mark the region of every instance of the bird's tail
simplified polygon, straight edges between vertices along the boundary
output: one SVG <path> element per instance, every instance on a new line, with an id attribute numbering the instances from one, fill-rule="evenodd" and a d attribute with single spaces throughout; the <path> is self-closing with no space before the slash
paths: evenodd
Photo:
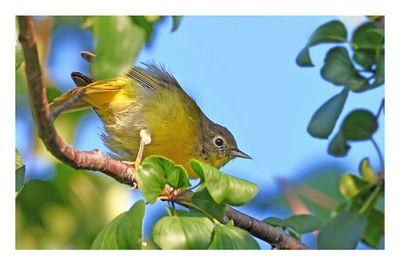
<path id="1" fill-rule="evenodd" d="M 85 93 L 84 89 L 86 88 L 84 87 L 77 87 L 61 95 L 54 100 L 50 105 L 51 112 L 58 108 L 62 106 L 63 106 L 63 112 L 67 112 L 74 111 L 84 108 L 90 107 L 90 106 L 87 102 L 83 100 L 83 95 L 79 96 L 80 93 Z"/>

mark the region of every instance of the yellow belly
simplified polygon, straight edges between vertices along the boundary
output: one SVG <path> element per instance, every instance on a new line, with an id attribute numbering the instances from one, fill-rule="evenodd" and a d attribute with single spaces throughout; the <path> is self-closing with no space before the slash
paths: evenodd
<path id="1" fill-rule="evenodd" d="M 151 143 L 145 146 L 143 158 L 153 155 L 159 155 L 164 156 L 183 166 L 188 172 L 190 176 L 195 177 L 193 172 L 190 167 L 189 162 L 191 158 L 195 158 L 199 159 L 198 150 L 198 139 L 200 132 L 200 113 L 195 112 L 197 107 L 194 102 L 182 100 L 184 98 L 180 91 L 165 89 L 160 90 L 156 93 L 150 93 L 132 82 L 128 86 L 106 99 L 102 100 L 103 104 L 96 106 L 93 101 L 100 102 L 99 100 L 90 100 L 96 111 L 105 125 L 105 130 L 107 133 L 103 136 L 103 140 L 110 150 L 120 155 L 122 159 L 135 161 L 140 143 L 140 129 L 148 129 L 151 133 Z"/>

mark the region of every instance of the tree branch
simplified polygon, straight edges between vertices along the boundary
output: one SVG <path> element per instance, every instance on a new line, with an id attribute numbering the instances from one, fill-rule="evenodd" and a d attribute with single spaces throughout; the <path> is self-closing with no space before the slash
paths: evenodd
<path id="1" fill-rule="evenodd" d="M 292 237 L 286 234 L 281 228 L 272 226 L 247 215 L 236 210 L 231 207 L 227 206 L 226 211 L 226 216 L 224 219 L 225 224 L 228 220 L 233 220 L 235 225 L 241 228 L 246 230 L 254 236 L 264 241 L 269 243 L 275 249 L 308 249 L 308 247 Z"/>
<path id="2" fill-rule="evenodd" d="M 43 84 L 42 76 L 36 44 L 32 17 L 22 16 L 18 18 L 20 31 L 19 34 L 19 40 L 23 49 L 25 60 L 25 69 L 28 85 L 28 93 L 32 112 L 39 135 L 49 152 L 61 161 L 77 169 L 87 169 L 101 172 L 112 177 L 119 182 L 125 184 L 132 186 L 136 183 L 134 169 L 126 164 L 110 157 L 97 150 L 89 151 L 81 151 L 66 143 L 55 130 L 52 120 L 52 116 L 49 107 L 46 94 L 46 90 Z M 236 210 L 227 206 L 224 222 L 233 220 L 235 225 L 246 230 L 256 237 L 267 242 L 277 249 L 308 249 L 305 245 L 284 233 L 282 229 L 271 226 Z"/>
<path id="3" fill-rule="evenodd" d="M 61 161 L 77 169 L 87 169 L 101 172 L 112 177 L 121 183 L 132 185 L 135 181 L 135 174 L 134 169 L 122 162 L 114 159 L 97 150 L 89 151 L 81 151 L 66 143 L 59 135 L 54 128 L 46 94 L 46 90 L 43 84 L 41 69 L 39 62 L 32 17 L 27 17 L 23 16 L 18 18 L 20 31 L 19 34 L 19 40 L 23 49 L 25 60 L 25 71 L 28 84 L 28 94 L 31 108 L 34 120 L 37 127 L 39 137 L 41 138 L 49 152 Z"/>

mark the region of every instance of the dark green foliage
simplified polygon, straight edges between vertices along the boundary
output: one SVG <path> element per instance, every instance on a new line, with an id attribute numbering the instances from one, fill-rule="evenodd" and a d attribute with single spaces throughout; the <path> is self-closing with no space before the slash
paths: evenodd
<path id="1" fill-rule="evenodd" d="M 378 27 L 376 22 L 366 22 L 357 27 L 351 35 L 351 39 L 347 41 L 347 34 L 343 24 L 335 20 L 319 27 L 310 38 L 305 48 L 302 49 L 296 59 L 296 63 L 300 66 L 313 66 L 309 52 L 310 46 L 325 42 L 346 42 L 350 44 L 350 48 L 343 46 L 335 46 L 327 52 L 321 72 L 321 77 L 337 86 L 342 86 L 342 92 L 334 96 L 322 105 L 313 115 L 307 128 L 308 132 L 315 138 L 327 139 L 331 134 L 344 106 L 349 91 L 358 93 L 377 88 L 384 84 L 384 30 Z M 360 164 L 360 177 L 354 174 L 346 173 L 341 177 L 339 184 L 339 190 L 347 201 L 338 205 L 334 212 L 335 217 L 330 220 L 321 228 L 318 239 L 318 248 L 325 249 L 350 249 L 355 248 L 360 240 L 374 248 L 380 247 L 384 232 L 383 225 L 384 221 L 383 200 L 383 179 L 371 167 L 368 159 L 363 159 Z M 383 172 L 383 158 L 379 149 L 373 139 L 374 134 L 378 128 L 378 117 L 368 110 L 364 109 L 356 109 L 347 114 L 335 135 L 330 141 L 328 148 L 328 153 L 337 157 L 345 157 L 350 149 L 349 142 L 371 140 L 376 149 L 381 162 Z M 287 220 L 273 219 L 276 224 L 285 228 L 290 228 Z M 375 209 L 378 204 L 381 211 Z"/>
<path id="2" fill-rule="evenodd" d="M 344 88 L 341 93 L 334 96 L 326 102 L 315 112 L 310 121 L 308 125 L 307 130 L 313 137 L 320 138 L 328 138 L 331 133 L 342 110 L 348 95 L 348 89 Z"/>

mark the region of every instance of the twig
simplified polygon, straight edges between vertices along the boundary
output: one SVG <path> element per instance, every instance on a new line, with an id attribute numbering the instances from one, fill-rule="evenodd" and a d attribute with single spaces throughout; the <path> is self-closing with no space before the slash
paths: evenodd
<path id="1" fill-rule="evenodd" d="M 39 63 L 34 31 L 32 17 L 22 16 L 18 18 L 20 30 L 19 37 L 24 53 L 25 59 L 25 69 L 28 85 L 28 92 L 32 111 L 39 136 L 42 140 L 50 153 L 63 162 L 75 168 L 92 170 L 101 172 L 112 177 L 119 182 L 131 186 L 135 186 L 136 182 L 134 169 L 123 162 L 114 159 L 104 154 L 97 150 L 89 151 L 81 151 L 68 144 L 59 136 L 54 127 L 51 119 L 51 115 L 42 78 L 41 68 Z M 233 220 L 235 225 L 244 229 L 251 233 L 252 235 L 269 243 L 275 248 L 280 249 L 307 249 L 307 247 L 295 239 L 284 233 L 282 229 L 271 226 L 236 210 L 227 206 L 224 222 Z"/>

